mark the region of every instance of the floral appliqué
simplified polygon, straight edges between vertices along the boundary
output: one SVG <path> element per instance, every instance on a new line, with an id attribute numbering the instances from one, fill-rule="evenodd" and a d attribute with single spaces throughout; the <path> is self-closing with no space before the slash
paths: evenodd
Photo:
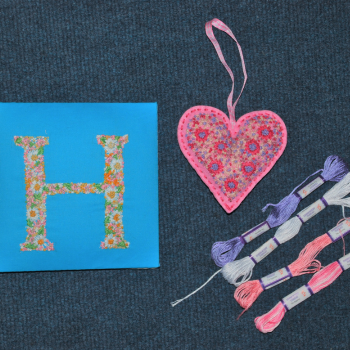
<path id="1" fill-rule="evenodd" d="M 54 244 L 47 239 L 46 224 L 46 199 L 48 195 L 52 195 L 74 193 L 78 194 L 81 193 L 88 194 L 93 193 L 100 194 L 104 194 L 105 200 L 105 216 L 104 220 L 105 232 L 105 237 L 100 247 L 103 249 L 116 248 L 129 248 L 129 242 L 125 241 L 122 219 L 123 214 L 124 174 L 123 172 L 124 164 L 122 153 L 124 145 L 128 142 L 128 135 L 122 136 L 112 136 L 98 135 L 97 140 L 98 144 L 102 145 L 105 151 L 104 181 L 100 183 L 61 183 L 47 184 L 45 181 L 46 177 L 44 167 L 44 146 L 49 144 L 48 137 L 30 137 L 15 136 L 14 139 L 15 144 L 24 148 L 26 203 L 27 236 L 25 242 L 20 244 L 21 251 L 30 251 L 34 250 L 45 251 L 49 251 L 54 250 Z"/>
<path id="2" fill-rule="evenodd" d="M 241 126 L 236 136 L 232 137 L 226 125 L 223 121 L 216 117 L 215 113 L 209 113 L 198 112 L 189 119 L 186 129 L 186 141 L 188 146 L 194 153 L 197 159 L 209 172 L 222 193 L 226 195 L 229 200 L 232 201 L 243 193 L 256 177 L 265 172 L 271 161 L 283 147 L 282 141 L 283 137 L 283 131 L 280 124 L 272 117 L 268 115 L 257 115 L 245 121 Z"/>

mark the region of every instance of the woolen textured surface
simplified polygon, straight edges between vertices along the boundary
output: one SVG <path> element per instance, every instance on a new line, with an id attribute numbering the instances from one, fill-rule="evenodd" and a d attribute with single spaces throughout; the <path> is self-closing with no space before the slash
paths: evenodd
<path id="1" fill-rule="evenodd" d="M 295 278 L 264 293 L 248 312 L 237 322 L 241 309 L 233 297 L 234 288 L 219 275 L 206 288 L 174 308 L 169 304 L 195 289 L 217 270 L 209 255 L 214 241 L 232 239 L 267 218 L 260 210 L 267 202 L 277 202 L 312 172 L 322 167 L 327 156 L 337 154 L 350 161 L 350 88 L 349 50 L 350 6 L 347 1 L 270 1 L 266 2 L 221 0 L 185 1 L 67 1 L 1 0 L 0 5 L 0 102 L 159 102 L 160 268 L 151 270 L 74 271 L 0 274 L 0 349 L 306 349 L 344 349 L 350 346 L 348 327 L 350 272 L 346 272 L 332 285 L 290 311 L 274 333 L 265 335 L 255 329 L 254 318 L 267 312 L 282 298 L 309 280 L 308 275 Z M 226 113 L 226 100 L 231 88 L 231 82 L 204 30 L 205 22 L 216 17 L 229 26 L 242 46 L 248 73 L 247 86 L 236 109 L 237 117 L 251 111 L 269 109 L 281 116 L 288 129 L 288 144 L 285 152 L 270 173 L 263 179 L 235 212 L 227 215 L 181 153 L 176 138 L 177 124 L 182 114 L 191 106 L 203 104 L 219 108 Z M 297 237 L 283 245 L 254 269 L 253 278 L 259 278 L 294 261 L 304 245 L 334 226 L 341 216 L 340 208 L 329 207 L 304 225 Z M 243 80 L 237 47 L 225 33 L 214 31 L 227 60 L 237 77 L 237 91 Z M 319 258 L 325 266 L 342 255 L 341 240 L 322 251 Z M 249 254 L 274 234 L 275 228 L 244 248 L 239 257 Z M 333 184 L 327 183 L 300 203 L 300 210 L 317 199 Z"/>

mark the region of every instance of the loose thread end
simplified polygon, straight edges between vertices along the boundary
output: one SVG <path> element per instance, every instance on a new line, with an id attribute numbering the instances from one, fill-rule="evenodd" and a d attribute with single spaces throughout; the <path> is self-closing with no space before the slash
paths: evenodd
<path id="1" fill-rule="evenodd" d="M 185 298 L 181 299 L 180 299 L 170 303 L 171 306 L 174 307 L 185 299 Z"/>
<path id="2" fill-rule="evenodd" d="M 221 269 L 217 271 L 206 281 L 206 282 L 194 291 L 192 292 L 188 295 L 183 298 L 170 303 L 172 307 L 174 307 L 183 301 L 199 291 L 201 289 L 213 279 L 222 269 Z"/>
<path id="3" fill-rule="evenodd" d="M 234 294 L 234 297 L 237 302 L 244 310 L 240 316 L 239 317 L 250 308 L 257 299 L 262 292 L 264 291 L 260 282 L 260 280 L 251 280 L 253 281 L 248 281 L 239 286 L 236 290 Z"/>
<path id="4" fill-rule="evenodd" d="M 236 320 L 237 322 L 240 318 L 248 309 L 244 309 L 237 318 Z"/>
<path id="5" fill-rule="evenodd" d="M 265 212 L 268 208 L 268 207 L 273 206 L 271 207 L 275 207 L 277 204 L 268 203 L 268 204 L 264 206 L 261 210 L 263 211 L 261 212 Z"/>
<path id="6" fill-rule="evenodd" d="M 293 192 L 281 200 L 278 204 L 274 205 L 266 221 L 269 223 L 270 227 L 275 227 L 279 226 L 287 221 L 296 210 L 301 200 L 300 196 L 298 196 Z"/>

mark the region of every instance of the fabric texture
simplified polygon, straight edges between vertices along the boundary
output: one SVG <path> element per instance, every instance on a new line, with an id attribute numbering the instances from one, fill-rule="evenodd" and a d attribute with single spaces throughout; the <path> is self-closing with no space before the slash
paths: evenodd
<path id="1" fill-rule="evenodd" d="M 0 349 L 129 349 L 209 349 L 347 349 L 350 343 L 347 321 L 350 314 L 349 296 L 350 274 L 346 272 L 330 286 L 289 312 L 279 327 L 272 334 L 264 335 L 255 329 L 254 319 L 272 309 L 280 299 L 307 283 L 311 277 L 307 275 L 292 279 L 263 293 L 254 305 L 236 322 L 242 310 L 233 297 L 234 287 L 218 276 L 200 292 L 172 309 L 170 302 L 189 294 L 218 269 L 209 255 L 213 242 L 238 236 L 267 218 L 260 210 L 268 202 L 276 203 L 315 170 L 322 168 L 327 155 L 336 154 L 350 162 L 350 109 L 349 105 L 350 5 L 347 1 L 309 0 L 278 1 L 224 0 L 177 1 L 89 0 L 76 2 L 59 0 L 1 0 L 0 5 L 0 102 L 158 102 L 159 138 L 160 269 L 45 272 L 41 273 L 8 273 L 0 275 Z M 283 119 L 288 129 L 288 147 L 272 170 L 259 183 L 236 211 L 228 216 L 182 154 L 177 141 L 177 125 L 183 112 L 195 105 L 211 105 L 227 113 L 226 100 L 230 90 L 227 74 L 204 31 L 205 22 L 218 17 L 231 28 L 243 49 L 249 79 L 236 110 L 238 116 L 254 110 L 271 109 Z M 342 216 L 339 207 L 330 207 L 304 225 L 297 238 L 283 245 L 254 269 L 253 279 L 258 279 L 293 261 L 305 245 L 334 226 Z M 240 87 L 243 81 L 237 50 L 226 33 L 216 33 L 217 38 Z M 318 258 L 325 266 L 342 256 L 342 240 L 320 252 Z M 326 183 L 300 203 L 300 211 L 321 197 L 334 184 Z M 275 233 L 275 229 L 251 242 L 246 253 L 252 252 Z"/>

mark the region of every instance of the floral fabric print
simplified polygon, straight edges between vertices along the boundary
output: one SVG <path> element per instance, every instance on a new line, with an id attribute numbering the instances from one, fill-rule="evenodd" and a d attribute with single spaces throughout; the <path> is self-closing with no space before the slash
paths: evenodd
<path id="1" fill-rule="evenodd" d="M 124 185 L 123 179 L 124 175 L 123 171 L 124 163 L 122 153 L 124 145 L 128 142 L 128 135 L 122 136 L 123 137 L 99 135 L 96 141 L 105 149 L 105 157 L 104 180 L 102 183 L 61 183 L 47 184 L 45 180 L 44 159 L 44 146 L 49 144 L 48 137 L 30 137 L 15 136 L 14 139 L 15 144 L 24 148 L 26 203 L 27 234 L 26 241 L 20 244 L 21 251 L 30 251 L 34 250 L 45 251 L 49 251 L 54 250 L 54 244 L 47 239 L 46 224 L 46 199 L 48 195 L 53 195 L 69 193 L 81 193 L 88 194 L 93 193 L 105 195 L 105 216 L 104 220 L 105 232 L 105 238 L 101 245 L 101 249 L 118 248 L 129 248 L 129 243 L 124 240 L 124 233 L 122 220 Z"/>
<path id="2" fill-rule="evenodd" d="M 280 124 L 272 117 L 268 115 L 257 115 L 247 119 L 238 131 L 236 135 L 232 137 L 226 125 L 223 121 L 216 117 L 215 113 L 207 113 L 199 112 L 189 119 L 185 136 L 188 147 L 193 151 L 200 164 L 204 166 L 214 178 L 215 184 L 219 187 L 221 192 L 231 201 L 242 194 L 257 176 L 265 171 L 278 152 L 283 148 L 282 141 L 282 129 Z"/>
<path id="3" fill-rule="evenodd" d="M 101 248 L 105 249 L 114 248 L 128 248 L 130 243 L 124 240 L 124 233 L 122 219 L 124 187 L 124 172 L 123 174 L 124 163 L 122 153 L 124 145 L 128 142 L 128 134 L 122 137 L 114 136 L 107 136 L 101 135 L 97 137 L 98 143 L 103 146 L 105 153 L 105 158 L 104 181 L 101 188 L 105 195 L 105 218 L 104 222 L 105 226 L 105 237 L 104 242 L 101 243 Z"/>

